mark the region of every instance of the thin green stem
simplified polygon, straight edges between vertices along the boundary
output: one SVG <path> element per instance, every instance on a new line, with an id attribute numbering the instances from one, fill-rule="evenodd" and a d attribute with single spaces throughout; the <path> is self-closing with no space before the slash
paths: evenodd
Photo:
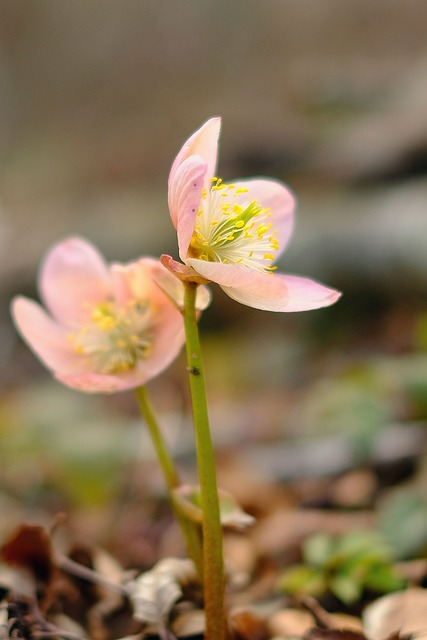
<path id="1" fill-rule="evenodd" d="M 222 534 L 214 454 L 210 430 L 202 359 L 196 312 L 196 300 L 197 284 L 185 281 L 184 318 L 186 341 L 187 362 L 191 395 L 196 444 L 199 478 L 202 515 L 205 611 L 207 640 L 223 640 L 226 633 L 224 602 L 224 576 Z"/>
<path id="2" fill-rule="evenodd" d="M 142 386 L 135 389 L 136 395 L 140 409 L 146 421 L 153 444 L 166 481 L 167 486 L 169 490 L 173 490 L 180 485 L 180 480 L 179 475 L 171 458 L 168 452 L 151 404 L 149 396 L 146 387 Z"/>
<path id="3" fill-rule="evenodd" d="M 165 479 L 171 504 L 178 522 L 182 530 L 186 544 L 188 554 L 195 564 L 197 570 L 201 579 L 203 580 L 203 568 L 202 547 L 200 529 L 198 525 L 190 521 L 182 512 L 175 500 L 173 492 L 181 484 L 178 472 L 172 459 L 169 454 L 152 407 L 146 387 L 141 386 L 135 389 L 136 396 L 141 412 L 145 419 L 156 453 L 159 462 L 163 472 Z"/>

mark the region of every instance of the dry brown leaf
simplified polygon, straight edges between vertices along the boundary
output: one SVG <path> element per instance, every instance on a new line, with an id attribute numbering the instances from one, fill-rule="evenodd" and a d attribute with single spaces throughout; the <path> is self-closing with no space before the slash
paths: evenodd
<path id="1" fill-rule="evenodd" d="M 174 635 L 178 638 L 186 638 L 194 636 L 201 636 L 205 630 L 205 615 L 203 610 L 199 609 L 192 609 L 178 614 L 178 615 L 171 625 L 171 629 Z"/>
<path id="2" fill-rule="evenodd" d="M 1 547 L 1 555 L 7 565 L 28 571 L 34 578 L 36 585 L 40 608 L 44 609 L 48 607 L 53 596 L 53 584 L 58 573 L 48 532 L 41 526 L 24 524 L 19 527 Z"/>
<path id="3" fill-rule="evenodd" d="M 413 636 L 418 640 L 427 639 L 427 590 L 419 588 L 410 588 L 404 591 L 389 594 L 378 599 L 367 607 L 364 611 L 363 616 L 364 627 L 367 635 L 371 640 L 383 640 L 389 637 L 394 637 L 398 634 L 400 638 L 407 636 Z"/>
<path id="4" fill-rule="evenodd" d="M 291 608 L 287 608 L 274 613 L 268 621 L 268 626 L 271 632 L 271 635 L 286 638 L 301 638 L 313 625 L 313 617 L 309 612 Z"/>
<path id="5" fill-rule="evenodd" d="M 264 619 L 257 614 L 256 612 L 249 609 L 240 609 L 231 613 L 229 619 L 229 626 L 232 638 L 236 640 L 266 640 L 270 637 L 267 625 Z"/>
<path id="6" fill-rule="evenodd" d="M 366 640 L 366 636 L 361 632 L 350 629 L 344 629 L 336 628 L 326 629 L 318 627 L 312 627 L 304 636 L 304 640 Z"/>

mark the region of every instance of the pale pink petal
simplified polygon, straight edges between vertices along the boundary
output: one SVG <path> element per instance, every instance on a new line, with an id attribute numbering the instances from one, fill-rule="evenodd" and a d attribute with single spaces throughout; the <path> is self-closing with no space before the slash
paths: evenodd
<path id="1" fill-rule="evenodd" d="M 160 258 L 161 264 L 176 277 L 183 281 L 193 282 L 199 284 L 205 284 L 208 282 L 201 276 L 191 267 L 185 264 L 176 261 L 170 256 L 166 254 L 162 254 Z"/>
<path id="2" fill-rule="evenodd" d="M 23 339 L 48 368 L 56 372 L 74 373 L 80 369 L 80 360 L 67 340 L 67 331 L 48 316 L 44 310 L 35 302 L 23 297 L 13 299 L 11 310 L 14 322 Z"/>
<path id="3" fill-rule="evenodd" d="M 148 329 L 152 334 L 153 342 L 149 353 L 145 359 L 140 359 L 134 369 L 117 375 L 111 374 L 99 374 L 88 371 L 75 374 L 56 373 L 56 378 L 64 384 L 74 389 L 90 393 L 110 393 L 132 389 L 143 385 L 166 369 L 177 356 L 185 341 L 184 325 L 181 313 L 168 301 L 168 307 L 157 309 L 155 323 Z"/>
<path id="4" fill-rule="evenodd" d="M 111 270 L 112 287 L 115 301 L 120 305 L 125 306 L 129 301 L 140 300 L 149 300 L 153 293 L 153 285 L 151 277 L 151 268 L 157 261 L 150 258 L 144 258 L 132 263 L 126 264 L 112 264 L 110 268 Z"/>
<path id="5" fill-rule="evenodd" d="M 282 312 L 298 312 L 316 309 L 332 305 L 341 297 L 341 292 L 330 288 L 310 279 L 302 277 L 278 274 L 273 274 L 274 279 L 282 282 L 287 294 L 281 298 L 269 297 L 267 290 L 255 288 L 239 289 L 232 287 L 222 287 L 225 293 L 235 300 L 248 306 L 269 311 Z"/>
<path id="6" fill-rule="evenodd" d="M 248 306 L 269 311 L 288 312 L 304 311 L 331 305 L 339 299 L 341 293 L 307 278 L 296 276 L 259 272 L 233 265 L 209 262 L 195 259 L 188 259 L 187 262 L 205 278 L 217 283 L 232 298 Z"/>
<path id="7" fill-rule="evenodd" d="M 210 119 L 206 122 L 186 141 L 175 159 L 170 172 L 169 179 L 169 189 L 174 179 L 177 170 L 184 161 L 191 156 L 197 155 L 202 157 L 207 166 L 206 177 L 206 185 L 214 175 L 217 161 L 218 142 L 221 126 L 221 117 L 215 117 Z"/>
<path id="8" fill-rule="evenodd" d="M 72 326 L 84 320 L 90 306 L 106 298 L 111 292 L 111 286 L 109 270 L 102 257 L 91 243 L 76 237 L 71 237 L 53 247 L 45 259 L 40 272 L 40 293 L 43 300 L 55 319 L 67 326 Z"/>
<path id="9" fill-rule="evenodd" d="M 126 306 L 126 304 L 134 298 L 132 287 L 131 279 L 129 276 L 129 269 L 127 265 L 116 263 L 110 264 L 110 273 L 112 285 L 112 293 L 114 301 L 120 306 Z"/>
<path id="10" fill-rule="evenodd" d="M 207 280 L 215 283 L 223 287 L 230 287 L 237 290 L 252 290 L 255 292 L 259 291 L 260 298 L 264 295 L 268 299 L 281 299 L 287 296 L 287 290 L 283 283 L 271 273 L 263 272 L 252 269 L 245 268 L 239 265 L 233 264 L 227 264 L 216 262 L 210 262 L 193 258 L 190 258 L 185 262 Z"/>
<path id="11" fill-rule="evenodd" d="M 149 332 L 151 336 L 151 345 L 146 358 L 142 358 L 138 361 L 137 370 L 145 381 L 158 374 L 173 361 L 184 344 L 185 338 L 183 316 L 174 303 L 156 283 L 153 275 L 158 274 L 159 268 L 164 269 L 158 262 L 152 259 L 143 259 L 141 262 L 150 275 L 148 283 L 149 289 L 148 294 L 153 310 L 149 324 Z M 166 277 L 175 278 L 165 270 Z"/>
<path id="12" fill-rule="evenodd" d="M 182 163 L 175 173 L 174 179 L 171 183 L 169 190 L 169 207 L 172 220 L 177 231 L 179 252 L 182 260 L 186 255 L 194 228 L 197 214 L 200 204 L 203 185 L 203 179 L 206 173 L 207 166 L 203 159 L 199 156 L 191 156 Z"/>
<path id="13" fill-rule="evenodd" d="M 179 309 L 183 309 L 184 303 L 184 286 L 182 281 L 171 273 L 169 270 L 160 263 L 153 266 L 151 274 L 155 282 L 178 307 Z M 205 286 L 198 286 L 197 293 L 196 306 L 197 310 L 204 310 L 211 303 L 211 291 Z"/>
<path id="14" fill-rule="evenodd" d="M 56 379 L 73 389 L 89 393 L 111 393 L 135 388 L 144 384 L 147 380 L 143 378 L 140 374 L 133 370 L 133 371 L 116 375 L 110 375 L 98 374 L 86 371 L 78 374 L 56 374 Z"/>
<path id="15" fill-rule="evenodd" d="M 143 258 L 135 262 L 126 265 L 116 264 L 111 265 L 111 273 L 113 284 L 114 297 L 117 303 L 124 306 L 130 301 L 138 300 L 170 305 L 172 301 L 183 300 L 184 287 L 181 281 L 174 275 L 158 260 L 151 258 Z M 206 307 L 211 299 L 207 289 L 203 288 L 198 301 L 198 308 L 202 309 Z M 175 263 L 181 267 L 190 271 L 190 269 L 181 263 Z"/>
<path id="16" fill-rule="evenodd" d="M 149 329 L 152 331 L 153 341 L 149 353 L 145 359 L 140 359 L 135 370 L 140 376 L 143 384 L 163 371 L 177 356 L 185 342 L 185 336 L 183 318 L 179 310 L 168 299 L 166 307 L 156 309 L 155 324 Z"/>
<path id="17" fill-rule="evenodd" d="M 270 209 L 271 213 L 271 217 L 269 221 L 277 232 L 276 237 L 279 244 L 279 248 L 276 254 L 277 259 L 281 255 L 285 248 L 292 233 L 294 224 L 295 198 L 289 189 L 279 182 L 274 180 L 266 179 L 250 179 L 246 180 L 233 181 L 236 187 L 236 191 L 240 188 L 248 189 L 248 192 L 236 195 L 236 199 L 242 204 L 249 198 L 251 201 L 256 199 L 261 207 Z"/>
<path id="18" fill-rule="evenodd" d="M 148 313 L 147 333 L 150 337 L 151 344 L 145 358 L 140 358 L 134 369 L 118 374 L 99 374 L 87 371 L 72 375 L 56 374 L 57 379 L 71 387 L 82 391 L 110 393 L 133 388 L 146 384 L 149 380 L 159 374 L 174 360 L 184 344 L 185 338 L 183 318 L 181 313 L 167 296 L 156 284 L 150 276 L 152 269 L 158 264 L 155 260 L 147 258 L 137 263 L 128 265 L 119 272 L 118 265 L 114 265 L 114 275 L 120 277 L 122 286 L 127 277 L 134 294 L 139 292 L 138 299 L 149 302 L 152 308 Z"/>
<path id="19" fill-rule="evenodd" d="M 113 265 L 112 272 L 116 291 L 117 283 L 121 280 L 122 292 L 125 288 L 124 281 L 126 281 L 131 298 L 149 302 L 153 310 L 149 321 L 148 332 L 151 336 L 151 345 L 146 358 L 140 358 L 135 369 L 119 377 L 128 379 L 125 384 L 132 386 L 143 384 L 151 378 L 158 374 L 172 362 L 184 343 L 184 327 L 182 314 L 164 290 L 158 285 L 160 279 L 169 292 L 177 286 L 184 290 L 181 282 L 163 267 L 159 261 L 151 258 L 144 258 L 136 262 L 125 266 Z"/>

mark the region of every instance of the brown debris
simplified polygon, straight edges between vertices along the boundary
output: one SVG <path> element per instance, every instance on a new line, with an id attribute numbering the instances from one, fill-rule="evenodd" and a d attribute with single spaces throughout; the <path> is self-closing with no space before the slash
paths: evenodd
<path id="1" fill-rule="evenodd" d="M 40 526 L 24 524 L 16 530 L 1 548 L 1 555 L 8 566 L 26 570 L 33 578 L 35 582 L 37 597 L 41 610 L 47 609 L 54 598 L 54 582 L 58 575 L 57 568 L 53 556 L 53 552 L 50 539 L 46 530 Z"/>

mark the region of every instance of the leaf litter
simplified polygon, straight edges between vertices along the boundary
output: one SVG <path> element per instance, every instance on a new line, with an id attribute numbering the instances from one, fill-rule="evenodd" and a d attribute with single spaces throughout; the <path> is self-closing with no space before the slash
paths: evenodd
<path id="1" fill-rule="evenodd" d="M 320 358 L 317 368 L 329 369 L 327 391 L 324 395 L 314 372 L 301 386 L 289 391 L 262 390 L 239 409 L 240 390 L 232 400 L 224 393 L 219 433 L 218 472 L 220 485 L 256 523 L 243 531 L 235 530 L 232 517 L 225 533 L 228 617 L 231 637 L 240 640 L 288 638 L 339 640 L 377 640 L 418 638 L 427 632 L 427 610 L 424 587 L 427 575 L 425 513 L 425 362 L 424 354 L 415 350 L 397 358 L 379 355 L 359 365 L 333 366 Z M 3 474 L 2 504 L 11 507 L 3 510 L 2 561 L 0 568 L 0 638 L 138 639 L 159 636 L 165 638 L 203 637 L 204 624 L 202 591 L 189 561 L 183 560 L 184 548 L 166 502 L 162 482 L 149 458 L 129 464 L 129 433 L 124 436 L 128 444 L 111 463 L 114 475 L 123 470 L 124 484 L 108 496 L 114 508 L 100 501 L 98 485 L 108 466 L 86 480 L 94 486 L 88 503 L 60 501 L 45 490 L 50 484 L 59 496 L 79 473 L 80 465 L 66 470 L 68 446 L 64 448 L 66 484 L 62 486 L 57 464 L 38 462 L 39 479 L 34 485 L 34 454 L 38 447 L 37 436 L 32 439 L 33 462 L 24 450 L 29 466 L 21 465 L 21 489 L 16 474 Z M 117 426 L 108 427 L 111 411 L 98 435 L 109 456 L 116 446 Z M 9 456 L 15 457 L 23 443 L 23 415 L 20 424 L 8 429 Z M 16 507 L 33 481 L 39 510 Z M 303 569 L 298 588 L 286 588 L 286 572 L 295 566 Z M 264 430 L 258 423 L 268 393 L 268 406 L 275 407 Z M 179 462 L 191 477 L 191 453 L 182 448 Z M 59 505 L 69 513 L 65 522 L 49 524 Z M 352 415 L 346 427 L 345 404 L 333 395 L 334 383 L 338 397 L 345 386 L 347 409 Z M 233 434 L 227 425 L 227 406 L 238 428 Z M 59 411 L 48 428 L 51 439 L 60 416 Z M 65 419 L 74 429 L 72 403 Z M 244 431 L 242 418 L 250 438 L 241 447 Z M 381 398 L 378 411 L 371 405 L 374 397 Z M 293 434 L 291 421 L 300 425 L 301 431 Z M 370 429 L 358 431 L 363 421 L 370 423 Z M 39 440 L 41 449 L 46 451 L 46 438 Z M 278 421 L 277 408 L 287 409 Z M 221 398 L 213 380 L 214 397 Z M 13 420 L 21 413 L 11 411 Z M 316 434 L 309 427 L 317 423 Z"/>

